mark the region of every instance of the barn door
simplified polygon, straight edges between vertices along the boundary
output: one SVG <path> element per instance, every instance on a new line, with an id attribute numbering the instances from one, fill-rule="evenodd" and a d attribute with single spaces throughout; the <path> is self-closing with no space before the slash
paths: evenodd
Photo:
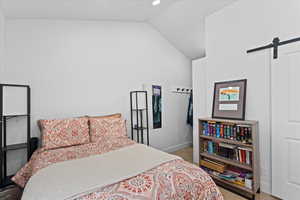
<path id="1" fill-rule="evenodd" d="M 271 74 L 272 80 L 271 86 L 272 100 L 272 194 L 285 200 L 300 200 L 300 42 L 290 44 L 279 47 L 278 59 L 272 60 Z"/>

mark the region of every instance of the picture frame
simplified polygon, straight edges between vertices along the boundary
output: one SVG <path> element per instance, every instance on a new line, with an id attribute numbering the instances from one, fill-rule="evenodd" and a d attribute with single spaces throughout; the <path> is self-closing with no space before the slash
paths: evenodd
<path id="1" fill-rule="evenodd" d="M 239 80 L 236 80 L 220 82 L 216 82 L 214 85 L 213 108 L 212 106 L 212 118 L 217 118 L 237 120 L 245 120 L 246 99 L 247 85 L 247 79 L 243 79 Z"/>
<path id="2" fill-rule="evenodd" d="M 153 122 L 153 129 L 157 129 L 162 128 L 162 87 L 158 85 L 152 85 L 152 104 Z"/>

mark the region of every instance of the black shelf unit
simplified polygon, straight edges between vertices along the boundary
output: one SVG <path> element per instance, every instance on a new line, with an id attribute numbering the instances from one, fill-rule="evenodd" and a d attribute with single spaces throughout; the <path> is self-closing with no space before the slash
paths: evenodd
<path id="1" fill-rule="evenodd" d="M 147 145 L 149 146 L 150 145 L 149 138 L 149 127 L 148 108 L 148 96 L 147 91 L 133 91 L 131 92 L 130 93 L 130 98 L 131 118 L 131 138 L 134 139 L 134 133 L 136 133 L 137 137 L 137 142 L 140 143 L 144 144 L 144 133 L 146 133 L 147 141 Z M 139 95 L 144 95 L 145 103 L 145 108 L 139 108 Z M 144 117 L 143 119 L 144 114 L 146 117 L 146 122 L 144 122 Z M 133 104 L 135 101 L 135 107 Z"/>
<path id="2" fill-rule="evenodd" d="M 10 179 L 11 179 L 12 175 L 7 175 L 7 152 L 9 151 L 23 149 L 27 149 L 27 160 L 31 159 L 30 158 L 30 143 L 31 133 L 30 135 L 31 125 L 31 90 L 29 85 L 25 85 L 5 84 L 0 84 L 0 188 L 1 188 L 5 187 L 13 183 Z M 27 113 L 18 115 L 17 114 L 11 115 L 7 115 L 3 114 L 4 105 L 3 104 L 3 98 L 4 96 L 3 91 L 4 87 L 9 87 L 26 88 L 27 92 L 27 104 L 26 102 L 27 109 Z M 14 118 L 18 118 L 19 117 L 25 117 L 27 121 L 27 141 L 24 143 L 9 145 L 7 145 L 7 121 L 10 119 Z"/>

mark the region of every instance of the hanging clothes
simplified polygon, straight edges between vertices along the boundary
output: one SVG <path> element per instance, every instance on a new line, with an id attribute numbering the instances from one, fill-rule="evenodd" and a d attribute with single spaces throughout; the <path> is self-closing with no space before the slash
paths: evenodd
<path id="1" fill-rule="evenodd" d="M 193 94 L 191 93 L 190 95 L 188 108 L 187 117 L 187 124 L 191 125 L 192 127 L 193 125 Z"/>

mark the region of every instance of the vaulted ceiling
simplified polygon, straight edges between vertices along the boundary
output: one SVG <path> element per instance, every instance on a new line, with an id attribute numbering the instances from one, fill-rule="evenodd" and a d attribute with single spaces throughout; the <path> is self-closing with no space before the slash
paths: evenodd
<path id="1" fill-rule="evenodd" d="M 67 19 L 90 20 L 111 20 L 126 21 L 145 22 L 150 24 L 156 29 L 171 43 L 180 51 L 188 57 L 191 58 L 203 57 L 205 55 L 204 32 L 204 18 L 208 15 L 235 1 L 236 0 L 161 0 L 161 4 L 157 6 L 152 6 L 152 0 L 2 0 L 4 12 L 7 18 L 12 19 Z"/>
<path id="2" fill-rule="evenodd" d="M 162 12 L 158 15 L 152 18 L 149 22 L 155 27 L 177 48 L 181 51 L 187 56 L 193 59 L 205 56 L 205 45 L 204 41 L 205 37 L 205 16 L 212 14 L 214 12 L 235 1 L 236 0 L 183 0 L 175 2 L 169 6 Z"/>

